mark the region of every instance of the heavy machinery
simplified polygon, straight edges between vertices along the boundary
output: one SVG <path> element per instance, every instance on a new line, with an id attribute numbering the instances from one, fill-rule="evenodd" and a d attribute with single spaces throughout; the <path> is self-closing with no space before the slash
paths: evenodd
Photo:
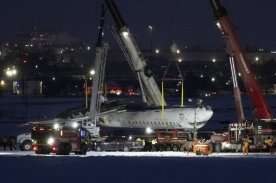
<path id="1" fill-rule="evenodd" d="M 231 56 L 231 67 L 236 67 L 241 74 L 241 78 L 248 94 L 252 102 L 254 108 L 255 120 L 250 122 L 249 121 L 245 121 L 238 123 L 234 123 L 229 125 L 228 140 L 224 141 L 226 143 L 230 146 L 234 144 L 240 144 L 242 140 L 245 136 L 249 136 L 253 142 L 252 144 L 253 148 L 257 150 L 263 148 L 265 138 L 270 137 L 276 137 L 276 126 L 275 119 L 273 119 L 272 112 L 265 99 L 262 91 L 258 83 L 255 78 L 256 78 L 249 65 L 248 60 L 241 46 L 239 38 L 236 32 L 232 22 L 225 7 L 221 4 L 220 0 L 210 0 L 211 4 L 216 20 L 216 24 L 225 39 L 229 49 L 228 51 Z M 239 115 L 239 119 L 244 119 L 243 115 Z M 232 73 L 232 77 L 235 77 L 235 73 Z M 241 110 L 238 111 L 242 112 Z"/>
<path id="2" fill-rule="evenodd" d="M 188 107 L 168 106 L 151 71 L 148 66 L 145 59 L 136 42 L 133 36 L 120 13 L 115 1 L 111 0 L 104 0 L 115 23 L 115 29 L 114 34 L 132 70 L 137 76 L 142 93 L 142 98 L 146 105 L 132 108 L 125 108 L 115 113 L 110 113 L 106 115 L 100 115 L 100 125 L 110 127 L 135 128 L 145 128 L 150 127 L 153 129 L 185 129 L 190 130 L 194 128 L 194 123 L 196 123 L 197 128 L 203 127 L 212 116 L 214 112 L 209 108 L 204 106 L 196 107 Z"/>
<path id="3" fill-rule="evenodd" d="M 88 131 L 81 127 L 80 127 L 78 123 L 73 123 L 69 125 L 68 123 L 62 124 L 58 123 L 52 124 L 54 123 L 39 123 L 37 124 L 33 124 L 31 134 L 33 142 L 33 149 L 36 154 L 44 154 L 55 153 L 59 155 L 67 155 L 73 152 L 77 154 L 86 154 L 89 146 L 90 139 L 90 135 Z"/>
<path id="4" fill-rule="evenodd" d="M 241 74 L 241 78 L 254 107 L 254 111 L 257 119 L 270 122 L 272 119 L 272 113 L 265 99 L 262 94 L 262 91 L 260 87 L 255 78 L 255 75 L 249 67 L 248 60 L 242 49 L 239 39 L 232 22 L 228 14 L 226 9 L 222 5 L 219 0 L 211 0 L 211 4 L 216 18 L 216 24 L 224 37 L 234 57 L 235 65 L 237 66 L 238 70 Z"/>

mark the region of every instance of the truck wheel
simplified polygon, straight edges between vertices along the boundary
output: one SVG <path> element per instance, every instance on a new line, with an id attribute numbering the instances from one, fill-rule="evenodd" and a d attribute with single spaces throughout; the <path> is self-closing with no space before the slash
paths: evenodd
<path id="1" fill-rule="evenodd" d="M 80 150 L 79 154 L 84 155 L 86 155 L 88 148 L 86 144 L 81 144 Z"/>
<path id="2" fill-rule="evenodd" d="M 129 148 L 126 146 L 124 146 L 123 151 L 125 152 L 129 152 Z"/>
<path id="3" fill-rule="evenodd" d="M 23 142 L 20 146 L 20 150 L 25 151 L 31 151 L 32 149 L 32 142 L 30 140 L 27 140 L 23 141 Z"/>
<path id="4" fill-rule="evenodd" d="M 215 152 L 220 153 L 222 150 L 221 144 L 219 143 L 215 143 Z"/>
<path id="5" fill-rule="evenodd" d="M 96 149 L 97 153 L 98 152 L 102 151 L 101 147 L 99 146 L 97 146 Z"/>
<path id="6" fill-rule="evenodd" d="M 178 149 L 178 145 L 174 144 L 176 145 L 172 145 L 172 151 L 176 152 L 177 150 L 178 152 L 179 147 Z"/>

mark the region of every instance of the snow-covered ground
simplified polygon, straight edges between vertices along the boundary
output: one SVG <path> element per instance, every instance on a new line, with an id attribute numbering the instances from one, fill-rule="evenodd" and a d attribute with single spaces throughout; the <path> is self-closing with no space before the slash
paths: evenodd
<path id="1" fill-rule="evenodd" d="M 123 183 L 193 183 L 201 182 L 220 183 L 276 183 L 276 155 L 262 154 L 251 154 L 246 157 L 240 154 L 213 154 L 209 156 L 197 156 L 191 153 L 171 152 L 90 152 L 85 156 L 78 156 L 74 155 L 68 156 L 40 155 L 36 155 L 31 152 L 0 152 L 0 182 L 3 183 L 63 183 Z"/>
<path id="2" fill-rule="evenodd" d="M 271 155 L 270 153 L 251 153 L 250 152 L 248 156 L 246 156 L 241 153 L 213 153 L 207 156 L 208 155 L 196 155 L 195 153 L 189 152 L 97 152 L 91 151 L 84 155 L 78 155 L 72 154 L 68 156 L 71 157 L 153 157 L 160 158 L 164 157 L 166 158 L 170 157 L 177 158 L 187 158 L 191 157 L 196 158 L 194 157 L 201 158 L 232 158 L 271 158 L 276 159 L 276 153 Z M 44 156 L 49 157 L 53 156 L 58 157 L 63 157 L 63 156 L 51 154 L 49 155 L 38 155 L 31 151 L 0 151 L 0 156 L 9 156 L 13 157 L 24 156 Z"/>

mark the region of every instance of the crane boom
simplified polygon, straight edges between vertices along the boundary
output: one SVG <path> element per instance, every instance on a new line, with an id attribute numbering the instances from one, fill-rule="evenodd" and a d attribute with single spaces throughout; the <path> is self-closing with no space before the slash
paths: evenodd
<path id="1" fill-rule="evenodd" d="M 259 119 L 268 120 L 272 120 L 272 113 L 265 99 L 262 94 L 262 91 L 258 83 L 255 78 L 255 74 L 251 70 L 248 63 L 247 59 L 241 47 L 240 41 L 238 35 L 235 30 L 232 22 L 228 14 L 226 9 L 221 4 L 220 0 L 210 0 L 217 23 L 218 27 L 222 33 L 226 38 L 232 53 L 233 53 L 237 67 L 242 76 L 241 77 L 247 91 L 250 97 L 253 104 L 256 116 Z"/>
<path id="2" fill-rule="evenodd" d="M 231 73 L 233 85 L 233 89 L 235 101 L 236 110 L 237 112 L 238 122 L 243 123 L 241 122 L 245 121 L 245 117 L 243 108 L 241 96 L 240 89 L 238 84 L 236 70 L 233 56 L 229 56 L 230 67 L 231 69 Z"/>
<path id="3" fill-rule="evenodd" d="M 100 99 L 102 95 L 102 88 L 104 80 L 105 73 L 105 69 L 107 57 L 108 48 L 108 44 L 103 42 L 104 25 L 105 9 L 103 5 L 102 8 L 100 23 L 99 27 L 98 38 L 95 52 L 96 52 L 94 64 L 95 70 L 96 71 L 94 77 L 93 76 L 92 92 L 90 106 L 90 114 L 92 121 L 93 123 L 94 121 L 94 126 L 96 126 L 98 119 L 97 120 L 98 115 L 100 112 L 101 103 Z"/>
<path id="4" fill-rule="evenodd" d="M 117 7 L 117 6 L 113 0 L 105 0 L 105 2 L 114 20 L 116 28 L 116 31 L 121 42 L 125 49 L 126 53 L 125 55 L 128 60 L 128 62 L 133 71 L 136 72 L 137 76 L 139 80 L 140 87 L 144 94 L 145 94 L 144 99 L 147 101 L 145 101 L 148 105 L 157 106 L 161 106 L 162 102 L 162 96 L 159 88 L 155 80 L 151 71 L 148 67 L 145 58 L 144 58 L 142 53 L 137 45 L 135 40 L 133 36 L 129 30 Z M 164 102 L 164 105 L 166 105 L 166 102 Z"/>

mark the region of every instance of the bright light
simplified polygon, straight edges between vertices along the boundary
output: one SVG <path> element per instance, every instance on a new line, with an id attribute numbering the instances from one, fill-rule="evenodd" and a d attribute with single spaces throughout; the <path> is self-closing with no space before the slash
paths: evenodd
<path id="1" fill-rule="evenodd" d="M 217 22 L 216 24 L 219 29 L 222 29 L 222 27 L 220 23 L 221 22 Z"/>
<path id="2" fill-rule="evenodd" d="M 38 65 L 35 65 L 35 68 L 38 69 Z"/>
<path id="3" fill-rule="evenodd" d="M 255 57 L 255 61 L 257 62 L 261 59 L 258 57 L 259 56 Z"/>
<path id="4" fill-rule="evenodd" d="M 153 30 L 153 26 L 152 25 L 148 25 L 148 28 L 151 32 Z"/>
<path id="5" fill-rule="evenodd" d="M 90 75 L 94 76 L 96 73 L 94 69 L 93 68 L 90 72 Z"/>
<path id="6" fill-rule="evenodd" d="M 180 63 L 184 60 L 180 58 L 178 60 L 179 64 Z"/>
<path id="7" fill-rule="evenodd" d="M 201 73 L 200 78 L 204 78 L 204 75 L 202 74 Z"/>
<path id="8" fill-rule="evenodd" d="M 57 79 L 54 77 L 52 77 L 52 80 L 55 81 Z"/>
<path id="9" fill-rule="evenodd" d="M 217 60 L 214 58 L 212 60 L 213 63 L 216 63 Z"/>
<path id="10" fill-rule="evenodd" d="M 213 76 L 211 79 L 212 82 L 215 82 L 216 80 L 215 76 L 214 78 Z"/>
<path id="11" fill-rule="evenodd" d="M 128 31 L 124 31 L 123 33 L 122 31 L 122 35 L 126 38 L 129 36 L 129 32 Z"/>
<path id="12" fill-rule="evenodd" d="M 1 80 L 0 83 L 1 86 L 5 86 L 5 84 L 6 84 L 4 80 Z"/>
<path id="13" fill-rule="evenodd" d="M 128 139 L 130 141 L 134 138 L 131 136 L 129 136 Z"/>
<path id="14" fill-rule="evenodd" d="M 156 54 L 159 54 L 160 52 L 159 48 L 158 50 L 157 48 L 155 51 Z"/>
<path id="15" fill-rule="evenodd" d="M 80 125 L 76 122 L 73 122 L 72 125 L 73 128 L 76 128 Z"/>
<path id="16" fill-rule="evenodd" d="M 47 144 L 51 146 L 54 144 L 55 140 L 53 137 L 49 137 L 47 141 Z"/>
<path id="17" fill-rule="evenodd" d="M 148 127 L 145 129 L 146 134 L 152 134 L 153 132 L 152 128 Z"/>
<path id="18" fill-rule="evenodd" d="M 6 71 L 6 76 L 8 77 L 12 77 L 16 75 L 17 75 L 17 71 L 14 67 L 12 68 L 7 68 Z"/>
<path id="19" fill-rule="evenodd" d="M 243 75 L 240 73 L 238 73 L 238 76 L 241 77 Z"/>
<path id="20" fill-rule="evenodd" d="M 57 130 L 60 128 L 60 125 L 57 123 L 55 123 L 53 127 L 56 131 Z"/>
<path id="21" fill-rule="evenodd" d="M 87 51 L 90 51 L 91 49 L 91 47 L 89 46 L 87 46 Z"/>
<path id="22" fill-rule="evenodd" d="M 177 54 L 180 54 L 180 50 L 178 48 L 176 51 Z"/>
<path id="23" fill-rule="evenodd" d="M 122 94 L 122 91 L 121 90 L 117 90 L 116 93 L 117 97 L 118 96 Z"/>

